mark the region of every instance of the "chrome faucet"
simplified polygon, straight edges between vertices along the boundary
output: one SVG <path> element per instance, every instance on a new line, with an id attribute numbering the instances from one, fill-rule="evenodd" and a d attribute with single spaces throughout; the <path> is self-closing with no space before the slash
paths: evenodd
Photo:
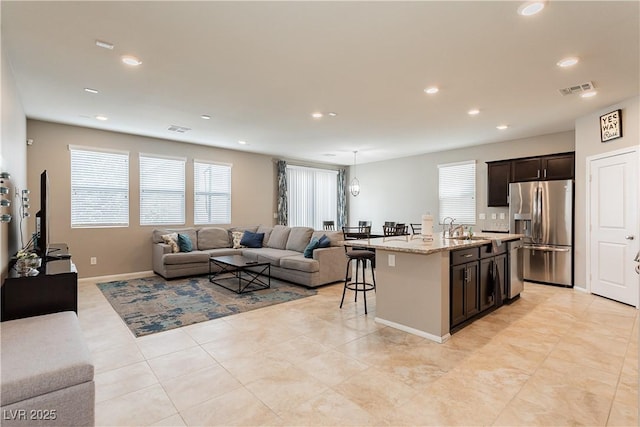
<path id="1" fill-rule="evenodd" d="M 449 220 L 450 220 L 448 232 L 450 238 L 451 234 L 454 222 L 455 222 L 455 218 L 449 217 L 445 217 L 443 220 L 443 238 L 446 238 L 447 236 L 447 230 L 445 227 L 448 219 Z"/>
<path id="2" fill-rule="evenodd" d="M 464 225 L 461 224 L 454 227 L 453 228 L 453 224 L 451 224 L 449 231 L 449 236 L 452 237 L 456 237 L 462 235 L 457 233 L 460 231 L 462 231 L 462 233 L 464 229 Z"/>

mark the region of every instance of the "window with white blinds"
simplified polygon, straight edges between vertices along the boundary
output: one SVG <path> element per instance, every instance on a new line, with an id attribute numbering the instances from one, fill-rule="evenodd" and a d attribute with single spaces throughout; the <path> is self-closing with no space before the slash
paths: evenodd
<path id="1" fill-rule="evenodd" d="M 231 165 L 226 164 L 210 163 L 194 161 L 194 224 L 231 224 Z"/>
<path id="2" fill-rule="evenodd" d="M 140 225 L 180 225 L 185 224 L 185 159 L 164 157 L 144 154 L 140 154 Z"/>
<path id="3" fill-rule="evenodd" d="M 288 208 L 288 226 L 302 226 L 311 227 L 317 230 L 321 230 L 323 221 L 332 220 L 337 224 L 337 171 L 287 165 Z"/>
<path id="4" fill-rule="evenodd" d="M 70 146 L 71 164 L 71 227 L 80 227 L 128 226 L 129 222 L 129 152 L 100 151 Z"/>
<path id="5" fill-rule="evenodd" d="M 476 161 L 471 161 L 438 165 L 439 177 L 439 223 L 443 223 L 444 218 L 449 217 L 454 218 L 457 224 L 474 225 L 476 216 Z"/>

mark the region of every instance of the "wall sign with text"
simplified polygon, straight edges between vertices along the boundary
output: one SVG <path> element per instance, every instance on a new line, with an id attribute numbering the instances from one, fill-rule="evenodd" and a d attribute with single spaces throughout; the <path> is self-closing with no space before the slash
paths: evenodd
<path id="1" fill-rule="evenodd" d="M 600 117 L 601 143 L 607 142 L 614 139 L 622 137 L 622 113 L 621 109 L 619 109 L 601 116 Z"/>

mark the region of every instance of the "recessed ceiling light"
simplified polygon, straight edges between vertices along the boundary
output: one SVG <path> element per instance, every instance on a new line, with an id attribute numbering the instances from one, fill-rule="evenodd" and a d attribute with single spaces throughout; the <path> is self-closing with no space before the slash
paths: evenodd
<path id="1" fill-rule="evenodd" d="M 202 116 L 201 114 L 201 118 L 206 120 L 210 120 L 211 118 L 211 116 L 203 114 Z"/>
<path id="2" fill-rule="evenodd" d="M 90 88 L 84 88 L 84 91 L 89 93 L 96 94 L 98 93 L 98 90 Z"/>
<path id="3" fill-rule="evenodd" d="M 95 119 L 102 121 L 107 121 L 108 119 L 108 117 L 103 115 L 97 115 L 96 114 Z"/>
<path id="4" fill-rule="evenodd" d="M 247 143 L 247 142 L 243 140 L 239 140 L 238 143 L 238 144 L 242 145 L 246 145 Z"/>
<path id="5" fill-rule="evenodd" d="M 472 109 L 468 111 L 468 114 L 471 115 L 477 115 L 481 112 L 480 111 L 479 109 Z"/>
<path id="6" fill-rule="evenodd" d="M 335 157 L 336 155 L 337 154 L 330 153 L 327 153 L 323 154 L 323 156 L 328 157 Z"/>
<path id="7" fill-rule="evenodd" d="M 431 87 L 424 89 L 424 92 L 428 94 L 435 94 L 439 92 L 439 88 L 434 86 L 432 87 Z"/>
<path id="8" fill-rule="evenodd" d="M 504 130 L 508 128 L 508 125 L 499 125 L 495 127 L 499 130 Z"/>
<path id="9" fill-rule="evenodd" d="M 311 116 L 314 118 L 322 118 L 323 116 L 323 114 L 319 112 L 316 112 L 311 114 Z"/>
<path id="10" fill-rule="evenodd" d="M 538 13 L 544 9 L 545 5 L 545 1 L 528 1 L 519 6 L 518 10 L 518 14 L 525 16 L 529 16 L 534 15 Z"/>
<path id="11" fill-rule="evenodd" d="M 590 92 L 585 92 L 581 94 L 581 97 L 585 98 L 589 98 L 595 96 L 597 93 L 597 91 L 588 91 Z"/>
<path id="12" fill-rule="evenodd" d="M 142 64 L 142 63 L 137 57 L 129 55 L 126 55 L 121 57 L 122 62 L 128 65 L 133 66 L 138 66 Z"/>
<path id="13" fill-rule="evenodd" d="M 579 62 L 579 58 L 575 57 L 566 57 L 568 58 L 564 58 L 559 61 L 558 61 L 556 65 L 563 68 L 570 67 L 578 63 Z"/>
<path id="14" fill-rule="evenodd" d="M 112 50 L 113 50 L 114 46 L 114 45 L 108 42 L 103 41 L 99 40 L 96 40 L 96 46 L 107 49 Z"/>
<path id="15" fill-rule="evenodd" d="M 327 113 L 327 114 L 332 117 L 336 117 L 337 115 L 338 114 L 334 112 L 331 112 Z"/>

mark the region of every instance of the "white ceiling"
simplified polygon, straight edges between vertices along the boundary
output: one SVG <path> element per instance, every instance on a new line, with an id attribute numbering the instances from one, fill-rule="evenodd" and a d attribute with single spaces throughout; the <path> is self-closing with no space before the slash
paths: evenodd
<path id="1" fill-rule="evenodd" d="M 551 1 L 540 14 L 526 18 L 515 13 L 521 2 L 501 1 L 441 2 L 126 2 L 35 2 L 2 0 L 2 47 L 12 66 L 26 114 L 30 118 L 215 146 L 323 163 L 352 164 L 355 149 L 360 163 L 570 130 L 576 118 L 639 94 L 640 2 Z M 557 90 L 592 80 L 599 94 L 591 99 L 561 95 Z M 580 56 L 580 64 L 570 69 L 557 68 L 556 61 L 570 55 Z M 120 55 L 136 54 L 144 63 L 135 69 L 121 64 Z M 182 135 L 166 130 L 172 124 L 193 129 Z M 338 117 L 310 118 L 314 111 L 337 112 Z M 439 85 L 441 92 L 430 97 L 422 91 L 426 86 Z M 97 38 L 115 44 L 113 51 L 95 46 Z M 466 112 L 474 106 L 482 112 L 471 118 Z M 104 123 L 93 118 L 100 113 L 110 118 Z M 99 94 L 85 93 L 85 86 L 99 90 Z M 495 129 L 502 122 L 510 126 L 505 131 Z M 237 140 L 246 140 L 249 145 L 239 146 Z M 211 120 L 200 119 L 201 114 L 211 115 Z"/>

